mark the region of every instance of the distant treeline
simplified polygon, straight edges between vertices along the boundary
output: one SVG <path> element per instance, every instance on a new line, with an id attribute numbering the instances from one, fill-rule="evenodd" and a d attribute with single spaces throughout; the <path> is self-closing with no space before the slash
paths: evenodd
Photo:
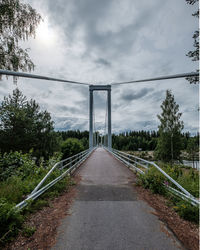
<path id="1" fill-rule="evenodd" d="M 157 143 L 157 139 L 159 136 L 158 132 L 156 131 L 145 131 L 141 130 L 143 131 L 133 131 L 121 133 L 118 135 L 113 134 L 112 137 L 112 142 L 113 148 L 120 150 L 129 151 L 136 151 L 140 149 L 145 151 L 148 150 L 154 150 L 156 147 Z"/>
<path id="2" fill-rule="evenodd" d="M 118 134 L 112 134 L 112 142 L 113 148 L 120 150 L 129 151 L 135 151 L 139 150 L 146 151 L 150 151 L 155 150 L 155 149 L 157 145 L 157 141 L 159 136 L 159 132 L 157 131 L 146 131 L 142 130 L 140 131 L 133 131 L 125 132 Z M 63 141 L 69 138 L 76 138 L 80 140 L 81 140 L 84 145 L 85 148 L 88 148 L 89 132 L 87 131 L 73 130 L 69 130 L 67 131 L 58 131 L 57 134 L 61 137 Z M 198 146 L 199 138 L 199 133 L 198 133 L 194 136 L 193 136 L 188 132 L 184 133 L 182 133 L 182 150 L 186 150 L 187 149 L 188 141 L 192 138 Z M 99 136 L 99 144 L 101 140 Z"/>
<path id="3" fill-rule="evenodd" d="M 121 133 L 118 135 L 113 134 L 112 137 L 112 142 L 113 148 L 120 150 L 129 151 L 135 151 L 140 150 L 144 151 L 155 150 L 155 149 L 157 145 L 157 141 L 159 136 L 159 132 L 157 131 L 145 131 L 141 130 L 143 131 L 133 131 Z M 191 136 L 189 132 L 185 132 L 187 133 L 182 133 L 182 150 L 186 150 L 188 145 L 189 139 L 191 140 L 191 137 L 194 141 L 196 145 L 197 144 L 198 146 L 199 140 L 199 134 L 198 132 L 195 136 Z"/>

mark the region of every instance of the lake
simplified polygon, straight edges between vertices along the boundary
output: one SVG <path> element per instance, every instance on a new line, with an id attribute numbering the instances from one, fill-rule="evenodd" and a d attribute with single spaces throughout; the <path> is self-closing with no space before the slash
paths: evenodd
<path id="1" fill-rule="evenodd" d="M 183 165 L 191 167 L 197 169 L 199 169 L 199 161 L 196 161 L 192 162 L 194 161 L 183 160 Z"/>

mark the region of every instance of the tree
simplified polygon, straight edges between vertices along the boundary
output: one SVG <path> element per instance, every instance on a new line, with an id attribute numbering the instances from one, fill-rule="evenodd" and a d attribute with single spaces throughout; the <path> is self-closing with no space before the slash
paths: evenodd
<path id="1" fill-rule="evenodd" d="M 41 20 L 41 16 L 28 4 L 24 4 L 17 0 L 0 0 L 0 59 L 1 57 L 0 64 L 0 68 L 3 69 L 16 71 L 20 70 L 25 71 L 30 71 L 34 69 L 34 65 L 30 58 L 28 54 L 28 49 L 22 49 L 19 44 L 19 40 L 26 40 L 30 37 L 35 35 L 35 31 L 37 26 Z"/>
<path id="2" fill-rule="evenodd" d="M 180 157 L 180 152 L 182 145 L 181 130 L 182 132 L 183 127 L 183 123 L 184 122 L 180 121 L 181 113 L 179 113 L 179 105 L 175 103 L 174 97 L 169 89 L 166 92 L 166 97 L 161 106 L 162 110 L 162 111 L 161 115 L 157 115 L 160 121 L 159 130 L 159 134 L 158 143 L 156 149 L 156 157 L 161 160 L 165 161 L 169 161 L 178 160 Z"/>
<path id="3" fill-rule="evenodd" d="M 193 47 L 194 45 L 194 49 L 193 51 L 189 51 L 187 54 L 188 57 L 192 58 L 192 61 L 199 61 L 199 29 L 195 31 L 193 35 L 194 42 Z M 198 83 L 199 81 L 199 77 L 188 77 L 187 80 L 191 83 Z M 194 5 L 194 4 L 199 2 L 199 0 L 186 0 L 187 3 L 193 5 Z M 194 14 L 193 12 L 193 16 L 199 18 L 199 8 Z M 198 73 L 198 70 L 197 71 Z"/>
<path id="4" fill-rule="evenodd" d="M 64 141 L 61 145 L 61 148 L 63 155 L 62 159 L 65 159 L 69 157 L 79 153 L 84 150 L 84 146 L 82 145 L 81 141 L 75 138 L 68 138 L 68 139 Z"/>
<path id="5" fill-rule="evenodd" d="M 46 160 L 50 155 L 52 155 L 58 143 L 57 141 L 57 137 L 53 129 L 53 123 L 50 114 L 46 111 L 40 111 L 39 105 L 33 100 L 27 101 L 26 97 L 17 88 L 13 92 L 12 96 L 5 97 L 0 106 L 0 150 L 3 152 L 16 151 L 29 152 L 30 149 L 33 149 L 33 154 L 37 157 L 43 156 Z"/>
<path id="6" fill-rule="evenodd" d="M 198 154 L 199 148 L 198 143 L 195 142 L 195 138 L 189 138 L 188 144 L 187 147 L 187 152 L 190 158 L 191 160 L 192 158 L 193 166 L 194 167 L 195 158 L 198 159 Z"/>

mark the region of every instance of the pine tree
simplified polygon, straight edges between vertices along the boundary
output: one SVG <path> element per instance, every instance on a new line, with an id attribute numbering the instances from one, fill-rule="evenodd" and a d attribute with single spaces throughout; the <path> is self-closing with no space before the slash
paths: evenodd
<path id="1" fill-rule="evenodd" d="M 157 115 L 160 121 L 159 130 L 159 135 L 158 142 L 156 150 L 156 155 L 158 159 L 169 162 L 170 161 L 176 160 L 180 159 L 180 156 L 182 144 L 181 132 L 183 128 L 183 123 L 184 122 L 180 121 L 181 113 L 179 113 L 179 106 L 175 101 L 171 91 L 167 89 L 166 93 L 166 97 L 161 106 L 162 111 L 161 115 Z"/>
<path id="2" fill-rule="evenodd" d="M 55 147 L 57 147 L 57 139 L 53 127 L 53 122 L 50 115 L 47 111 L 41 111 L 39 105 L 33 100 L 28 101 L 26 97 L 22 93 L 18 88 L 13 91 L 13 95 L 9 95 L 8 97 L 4 97 L 4 99 L 0 105 L 0 152 L 18 151 L 22 151 L 24 153 L 29 152 L 30 148 L 34 150 L 33 155 L 39 158 L 41 156 L 47 159 L 51 155 L 53 154 Z"/>

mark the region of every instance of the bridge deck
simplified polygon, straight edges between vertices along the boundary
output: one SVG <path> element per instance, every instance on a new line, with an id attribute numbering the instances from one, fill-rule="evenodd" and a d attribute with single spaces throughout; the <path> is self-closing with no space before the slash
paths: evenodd
<path id="1" fill-rule="evenodd" d="M 135 175 L 120 162 L 102 148 L 98 148 L 80 168 L 78 171 L 82 178 L 80 184 L 77 186 L 78 194 L 71 207 L 70 215 L 64 219 L 58 231 L 58 238 L 56 244 L 53 249 L 66 250 L 124 250 L 147 249 L 160 250 L 164 249 L 168 250 L 179 249 L 181 248 L 180 244 L 171 234 L 170 238 L 161 228 L 161 223 L 156 216 L 152 214 L 154 210 L 144 202 L 139 199 L 135 190 L 132 184 L 135 180 Z"/>

